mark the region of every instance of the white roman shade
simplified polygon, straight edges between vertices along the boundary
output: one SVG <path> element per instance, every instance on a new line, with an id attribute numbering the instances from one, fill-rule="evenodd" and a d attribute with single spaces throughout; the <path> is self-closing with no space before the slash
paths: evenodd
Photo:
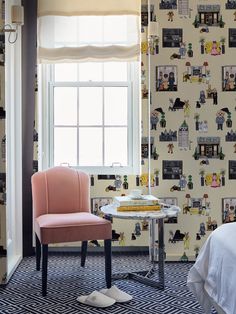
<path id="1" fill-rule="evenodd" d="M 38 0 L 38 63 L 45 63 L 73 62 L 86 61 L 121 61 L 138 60 L 140 53 L 140 11 L 141 5 L 140 0 L 56 0 Z"/>

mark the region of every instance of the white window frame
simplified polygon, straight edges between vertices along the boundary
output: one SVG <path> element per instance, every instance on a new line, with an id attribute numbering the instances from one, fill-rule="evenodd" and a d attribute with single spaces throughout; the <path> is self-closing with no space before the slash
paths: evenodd
<path id="1" fill-rule="evenodd" d="M 53 106 L 51 104 L 53 100 L 52 92 L 54 87 L 62 86 L 65 87 L 98 86 L 128 86 L 129 95 L 128 96 L 129 101 L 128 120 L 128 166 L 121 166 L 116 164 L 112 166 L 102 166 L 96 167 L 92 166 L 88 167 L 80 166 L 73 167 L 82 170 L 90 174 L 114 174 L 139 175 L 141 172 L 141 123 L 140 119 L 141 115 L 140 78 L 140 69 L 139 62 L 128 62 L 128 82 L 121 82 L 117 83 L 111 82 L 54 82 L 54 74 L 53 65 L 47 65 L 45 64 L 39 65 L 38 74 L 39 78 L 38 91 L 38 96 L 39 110 L 38 114 L 39 120 L 39 169 L 42 170 L 50 168 L 54 166 L 53 161 L 53 131 L 54 127 L 53 116 Z"/>

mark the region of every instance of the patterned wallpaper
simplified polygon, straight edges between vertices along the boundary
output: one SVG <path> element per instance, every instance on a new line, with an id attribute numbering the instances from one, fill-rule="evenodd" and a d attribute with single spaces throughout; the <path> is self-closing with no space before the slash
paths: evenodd
<path id="1" fill-rule="evenodd" d="M 236 70 L 235 59 L 236 37 L 236 1 L 214 1 L 175 0 L 171 1 L 151 1 L 151 17 L 153 22 L 157 21 L 159 25 L 159 37 L 152 36 L 148 50 L 147 31 L 147 5 L 143 1 L 142 10 L 142 60 L 141 65 L 142 101 L 142 175 L 101 179 L 93 175 L 91 189 L 92 207 L 99 214 L 98 207 L 102 204 L 110 202 L 113 195 L 128 194 L 131 188 L 140 188 L 147 194 L 147 183 L 148 113 L 148 101 L 147 66 L 149 52 L 151 63 L 151 112 L 150 121 L 152 162 L 151 166 L 152 194 L 169 203 L 178 204 L 182 209 L 178 219 L 166 221 L 165 228 L 165 239 L 167 260 L 194 260 L 209 233 L 221 224 L 236 221 L 236 199 L 235 195 L 236 177 L 236 117 L 235 113 L 236 105 Z M 113 219 L 114 238 L 113 245 L 142 246 L 147 245 L 149 234 L 146 222 L 118 220 Z M 127 180 L 129 188 L 124 184 Z"/>
<path id="2" fill-rule="evenodd" d="M 142 174 L 138 176 L 121 176 L 91 175 L 91 205 L 93 213 L 100 215 L 99 207 L 110 202 L 115 195 L 128 194 L 131 189 L 138 188 L 147 194 L 148 178 L 148 165 L 147 161 L 148 143 L 148 123 L 150 118 L 151 146 L 151 178 L 152 194 L 158 197 L 164 202 L 178 205 L 183 209 L 177 219 L 168 219 L 165 224 L 165 248 L 168 260 L 194 260 L 207 237 L 220 224 L 236 221 L 236 163 L 235 159 L 236 149 L 236 64 L 235 59 L 236 37 L 236 1 L 232 1 L 178 0 L 151 1 L 151 17 L 153 22 L 157 21 L 159 26 L 159 34 L 151 38 L 148 50 L 147 31 L 147 3 L 143 0 L 142 9 L 142 56 L 141 65 L 142 99 Z M 147 221 L 138 221 L 113 219 L 113 246 L 147 246 L 150 238 Z M 151 114 L 148 118 L 148 96 L 147 71 L 149 53 L 151 64 Z M 37 138 L 35 134 L 35 171 L 37 171 Z M 95 241 L 90 246 L 98 246 L 102 244 Z"/>

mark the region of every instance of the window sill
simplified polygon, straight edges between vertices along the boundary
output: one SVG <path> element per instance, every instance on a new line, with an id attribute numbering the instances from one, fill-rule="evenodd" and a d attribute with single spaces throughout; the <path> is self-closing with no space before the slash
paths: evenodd
<path id="1" fill-rule="evenodd" d="M 114 167 L 83 167 L 71 166 L 71 168 L 72 168 L 83 171 L 89 174 L 94 175 L 113 175 L 111 174 L 118 175 L 140 175 L 141 173 L 141 165 L 139 168 L 138 166 L 132 167 L 122 167 L 118 166 Z"/>

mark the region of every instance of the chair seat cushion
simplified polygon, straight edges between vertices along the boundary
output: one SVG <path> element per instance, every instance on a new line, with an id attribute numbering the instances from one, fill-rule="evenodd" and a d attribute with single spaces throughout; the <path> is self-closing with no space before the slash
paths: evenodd
<path id="1" fill-rule="evenodd" d="M 77 212 L 79 213 L 55 214 L 47 214 L 39 216 L 35 220 L 35 231 L 42 244 L 58 243 L 67 242 L 79 241 L 94 240 L 98 240 L 111 239 L 112 235 L 111 226 L 111 222 L 87 212 Z"/>

